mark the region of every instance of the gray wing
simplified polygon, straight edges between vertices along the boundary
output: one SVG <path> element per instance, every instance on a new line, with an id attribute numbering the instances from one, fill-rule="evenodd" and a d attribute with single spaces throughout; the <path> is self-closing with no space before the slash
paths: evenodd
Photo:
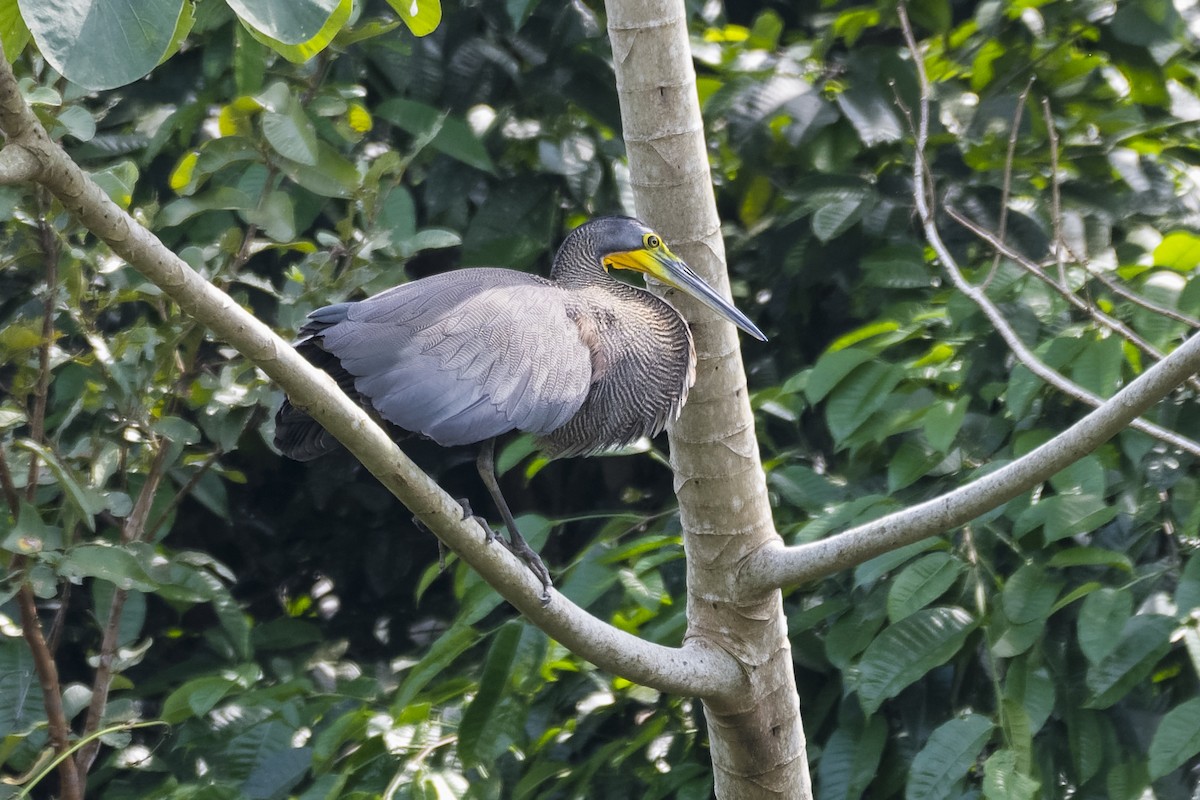
<path id="1" fill-rule="evenodd" d="M 543 279 L 506 269 L 470 269 L 446 273 L 399 286 L 361 302 L 328 307 L 315 312 L 306 332 L 353 376 L 356 389 L 384 419 L 447 446 L 478 442 L 516 429 L 543 435 L 565 424 L 582 406 L 592 381 L 591 354 L 567 312 L 566 292 Z"/>

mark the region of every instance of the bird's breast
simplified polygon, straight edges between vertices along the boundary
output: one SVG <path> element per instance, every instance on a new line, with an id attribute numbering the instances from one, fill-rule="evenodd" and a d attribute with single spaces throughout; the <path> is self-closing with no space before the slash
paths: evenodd
<path id="1" fill-rule="evenodd" d="M 658 434 L 670 419 L 677 417 L 695 377 L 695 356 L 690 331 L 681 317 L 669 304 L 645 291 L 622 285 L 619 295 L 602 289 L 580 292 L 569 314 L 591 354 L 593 370 L 591 386 L 582 407 L 563 427 L 544 437 L 547 450 L 556 455 L 576 454 L 622 446 L 638 438 Z"/>

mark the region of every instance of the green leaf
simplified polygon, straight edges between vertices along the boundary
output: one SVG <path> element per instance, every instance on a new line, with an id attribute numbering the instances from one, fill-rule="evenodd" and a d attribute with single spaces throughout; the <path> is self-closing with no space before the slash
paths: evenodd
<path id="1" fill-rule="evenodd" d="M 403 186 L 393 186 L 378 206 L 377 225 L 384 233 L 388 242 L 392 247 L 399 248 L 407 246 L 416 234 L 417 226 L 416 209 L 411 193 Z"/>
<path id="2" fill-rule="evenodd" d="M 493 173 L 494 167 L 491 158 L 483 144 L 463 119 L 445 114 L 432 106 L 403 98 L 393 98 L 381 104 L 376 110 L 376 115 L 385 119 L 418 138 L 423 138 L 435 131 L 429 145 L 435 149 L 464 163 L 486 172 Z"/>
<path id="3" fill-rule="evenodd" d="M 287 176 L 294 182 L 316 194 L 325 197 L 350 197 L 359 189 L 361 178 L 355 165 L 344 157 L 334 148 L 325 141 L 318 141 L 318 152 L 316 165 L 309 165 L 284 158 L 280 160 L 280 165 Z"/>
<path id="4" fill-rule="evenodd" d="M 1104 762 L 1105 752 L 1104 715 L 1099 712 L 1071 707 L 1067 714 L 1068 741 L 1073 762 L 1081 781 L 1086 782 L 1098 773 Z"/>
<path id="5" fill-rule="evenodd" d="M 1092 695 L 1084 705 L 1089 708 L 1100 709 L 1108 708 L 1122 698 L 1135 686 L 1148 677 L 1160 659 L 1168 653 L 1171 647 L 1170 638 L 1176 624 L 1172 618 L 1160 615 L 1140 614 L 1128 620 L 1115 647 L 1099 662 L 1088 667 L 1086 684 Z"/>
<path id="6" fill-rule="evenodd" d="M 177 724 L 192 716 L 202 717 L 206 714 L 237 685 L 235 681 L 224 677 L 214 676 L 205 676 L 188 681 L 168 695 L 164 701 L 160 715 L 163 720 L 172 724 Z"/>
<path id="7" fill-rule="evenodd" d="M 306 166 L 317 166 L 319 153 L 316 131 L 299 102 L 289 96 L 289 101 L 280 111 L 264 111 L 262 118 L 263 134 L 267 141 L 275 151 L 286 158 Z"/>
<path id="8" fill-rule="evenodd" d="M 63 547 L 63 535 L 60 527 L 46 525 L 39 514 L 37 507 L 21 499 L 19 503 L 19 515 L 16 522 L 0 542 L 0 548 L 9 552 L 24 555 L 29 555 L 49 550 L 55 550 Z"/>
<path id="9" fill-rule="evenodd" d="M 983 795 L 986 800 L 1033 800 L 1037 795 L 1040 788 L 1040 783 L 1028 775 L 1021 772 L 1017 765 L 1017 753 L 1012 750 L 1006 749 L 996 751 L 987 760 L 984 765 Z"/>
<path id="10" fill-rule="evenodd" d="M 934 552 L 926 555 L 904 568 L 896 577 L 889 588 L 887 603 L 889 621 L 895 623 L 936 600 L 955 583 L 964 570 L 966 565 L 947 552 Z"/>
<path id="11" fill-rule="evenodd" d="M 480 678 L 478 691 L 463 715 L 459 727 L 459 754 L 466 764 L 490 764 L 513 745 L 519 732 L 520 720 L 516 709 L 500 709 L 501 704 L 513 701 L 509 687 L 521 677 L 513 672 L 519 664 L 519 648 L 524 637 L 533 635 L 529 626 L 523 620 L 512 620 L 501 627 L 494 637 Z"/>
<path id="12" fill-rule="evenodd" d="M 809 373 L 804 392 L 810 403 L 817 404 L 857 367 L 873 358 L 873 354 L 864 350 L 849 348 L 842 350 L 827 352 L 820 357 Z"/>
<path id="13" fill-rule="evenodd" d="M 943 460 L 943 455 L 912 439 L 905 439 L 897 450 L 888 464 L 887 475 L 888 492 L 893 494 L 910 485 L 926 475 Z"/>
<path id="14" fill-rule="evenodd" d="M 1022 624 L 1045 620 L 1053 606 L 1062 585 L 1060 580 L 1049 578 L 1042 567 L 1036 564 L 1029 564 L 1018 569 L 1005 583 L 1002 596 L 1003 608 L 1008 619 L 1017 624 Z"/>
<path id="15" fill-rule="evenodd" d="M 842 442 L 857 430 L 872 414 L 883 406 L 896 386 L 904 376 L 902 368 L 898 365 L 872 362 L 859 367 L 837 385 L 831 393 L 826 404 L 825 413 L 827 424 L 836 442 Z"/>
<path id="16" fill-rule="evenodd" d="M 218 187 L 211 191 L 196 196 L 179 198 L 166 204 L 159 213 L 158 223 L 167 227 L 179 225 L 196 215 L 215 210 L 234 210 L 249 211 L 254 207 L 254 201 L 243 192 L 231 187 Z"/>
<path id="17" fill-rule="evenodd" d="M 154 592 L 158 587 L 142 568 L 137 559 L 125 547 L 95 543 L 78 545 L 69 549 L 57 568 L 58 573 L 67 579 L 78 579 L 86 577 L 96 578 L 107 581 L 122 589 L 134 589 L 145 592 Z"/>
<path id="18" fill-rule="evenodd" d="M 399 714 L 412 703 L 429 682 L 445 671 L 448 666 L 469 647 L 476 643 L 481 637 L 480 633 L 468 625 L 456 623 L 440 636 L 421 660 L 411 668 L 398 689 L 391 705 L 393 714 Z"/>
<path id="19" fill-rule="evenodd" d="M 1175 594 L 1175 601 L 1178 615 L 1185 617 L 1200 607 L 1200 553 L 1194 553 L 1188 559 L 1181 573 Z"/>
<path id="20" fill-rule="evenodd" d="M 1072 363 L 1070 375 L 1083 387 L 1102 397 L 1109 397 L 1119 388 L 1121 380 L 1121 371 L 1125 360 L 1122 345 L 1123 341 L 1120 336 L 1110 335 L 1089 343 Z"/>
<path id="21" fill-rule="evenodd" d="M 0 41 L 7 61 L 11 64 L 22 54 L 30 38 L 30 32 L 20 14 L 18 0 L 0 0 Z"/>
<path id="22" fill-rule="evenodd" d="M 121 161 L 102 170 L 89 173 L 91 178 L 109 197 L 113 202 L 127 210 L 132 202 L 132 197 L 139 175 L 137 167 L 132 161 Z"/>
<path id="23" fill-rule="evenodd" d="M 240 787 L 245 796 L 251 800 L 273 800 L 284 796 L 304 778 L 312 762 L 312 747 L 297 747 L 265 754 Z"/>
<path id="24" fill-rule="evenodd" d="M 186 0 L 75 0 L 71 2 L 45 2 L 41 0 L 19 0 L 21 14 L 33 37 L 40 53 L 57 70 L 74 83 L 91 90 L 101 90 L 129 84 L 150 72 L 172 48 L 181 18 L 188 12 Z"/>
<path id="25" fill-rule="evenodd" d="M 858 692 L 864 711 L 871 715 L 886 701 L 922 677 L 930 670 L 944 663 L 957 653 L 977 624 L 976 620 L 963 609 L 955 607 L 936 607 L 917 611 L 899 622 L 888 627 L 868 646 L 859 664 Z"/>
<path id="26" fill-rule="evenodd" d="M 95 530 L 94 516 L 104 510 L 107 505 L 104 497 L 98 492 L 79 483 L 68 468 L 62 464 L 53 452 L 47 448 L 30 440 L 21 439 L 16 442 L 18 447 L 37 454 L 41 460 L 53 474 L 61 490 L 90 532 Z"/>
<path id="27" fill-rule="evenodd" d="M 1148 769 L 1150 778 L 1154 780 L 1165 776 L 1186 763 L 1200 752 L 1200 698 L 1192 698 L 1175 707 L 1164 716 L 1157 729 L 1151 742 L 1148 753 L 1149 759 Z"/>
<path id="28" fill-rule="evenodd" d="M 442 14 L 439 0 L 388 0 L 388 2 L 415 36 L 422 37 L 434 31 L 440 23 Z"/>
<path id="29" fill-rule="evenodd" d="M 1103 588 L 1088 595 L 1082 603 L 1077 622 L 1077 638 L 1081 650 L 1090 663 L 1096 664 L 1108 655 L 1116 645 L 1121 632 L 1132 613 L 1132 597 L 1128 591 L 1109 588 Z"/>
<path id="30" fill-rule="evenodd" d="M 325 49 L 349 21 L 353 8 L 353 0 L 300 0 L 294 5 L 304 10 L 303 18 L 292 19 L 289 12 L 293 5 L 286 0 L 240 0 L 236 10 L 242 23 L 249 34 L 260 43 L 269 47 L 292 63 L 303 64 Z M 292 41 L 278 39 L 267 30 L 275 30 L 292 38 L 309 34 L 308 38 Z M 266 13 L 253 13 L 251 17 L 242 16 L 242 9 Z M 320 18 L 325 19 L 318 27 L 312 26 Z M 279 8 L 284 9 L 281 16 L 275 17 Z"/>
<path id="31" fill-rule="evenodd" d="M 922 749 L 914 757 L 905 789 L 905 800 L 940 800 L 956 796 L 955 786 L 974 765 L 982 748 L 991 737 L 994 726 L 990 719 L 977 714 L 971 714 L 963 718 L 950 720 L 934 730 Z"/>
<path id="32" fill-rule="evenodd" d="M 853 726 L 841 726 L 836 729 L 824 746 L 817 766 L 818 788 L 817 800 L 854 800 L 861 797 L 876 775 L 887 738 L 887 723 L 878 716 L 869 719 L 861 730 Z"/>
<path id="33" fill-rule="evenodd" d="M 25 734 L 45 724 L 44 696 L 28 645 L 22 638 L 6 636 L 0 639 L 0 741 L 9 736 Z"/>
<path id="34" fill-rule="evenodd" d="M 156 420 L 151 424 L 151 429 L 173 442 L 184 445 L 198 443 L 202 438 L 199 429 L 193 424 L 178 417 L 168 416 Z"/>
<path id="35" fill-rule="evenodd" d="M 339 4 L 339 0 L 225 0 L 244 24 L 283 44 L 296 45 L 309 41 L 319 33 L 334 13 Z"/>
<path id="36" fill-rule="evenodd" d="M 813 512 L 824 509 L 827 505 L 845 499 L 846 489 L 838 485 L 827 476 L 819 473 L 808 467 L 800 465 L 790 465 L 771 471 L 767 477 L 768 483 L 773 490 L 777 491 L 784 501 L 798 508 Z"/>
<path id="37" fill-rule="evenodd" d="M 817 238 L 824 243 L 842 234 L 862 218 L 867 208 L 866 200 L 862 197 L 851 197 L 820 206 L 813 214 L 811 222 L 812 229 Z"/>
<path id="38" fill-rule="evenodd" d="M 1175 231 L 1164 236 L 1153 251 L 1154 264 L 1182 273 L 1187 274 L 1200 265 L 1200 236 L 1186 231 Z"/>
<path id="39" fill-rule="evenodd" d="M 961 397 L 953 401 L 940 401 L 933 404 L 925 415 L 922 428 L 927 441 L 936 451 L 944 453 L 948 451 L 958 434 L 969 406 L 969 398 Z"/>

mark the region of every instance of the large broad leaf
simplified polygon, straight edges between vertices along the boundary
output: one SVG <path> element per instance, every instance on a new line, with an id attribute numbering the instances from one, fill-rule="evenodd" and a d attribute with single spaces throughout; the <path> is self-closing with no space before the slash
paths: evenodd
<path id="1" fill-rule="evenodd" d="M 519 708 L 509 706 L 517 701 L 510 687 L 520 683 L 524 676 L 537 673 L 540 661 L 545 652 L 548 640 L 544 634 L 524 621 L 514 620 L 501 627 L 492 643 L 479 684 L 479 689 L 459 723 L 459 756 L 467 763 L 492 764 L 519 739 L 524 717 Z"/>
<path id="2" fill-rule="evenodd" d="M 73 82 L 92 90 L 108 89 L 130 83 L 149 73 L 172 49 L 190 26 L 191 4 L 182 0 L 19 0 L 21 13 L 41 53 L 52 66 Z"/>
<path id="3" fill-rule="evenodd" d="M 243 0 L 230 3 L 253 38 L 272 49 L 293 63 L 304 63 L 325 49 L 350 19 L 353 5 L 351 0 Z M 288 39 L 280 39 L 274 33 L 285 35 Z"/>
<path id="4" fill-rule="evenodd" d="M 993 722 L 982 715 L 972 714 L 964 718 L 951 720 L 933 731 L 925 745 L 913 760 L 906 787 L 905 796 L 907 800 L 939 800 L 957 795 L 955 785 L 974 765 L 980 751 L 992 734 Z"/>
<path id="5" fill-rule="evenodd" d="M 1133 617 L 1125 624 L 1120 640 L 1110 653 L 1098 663 L 1088 668 L 1086 683 L 1092 694 L 1085 707 L 1101 709 L 1107 708 L 1122 698 L 1136 685 L 1147 678 L 1157 663 L 1171 648 L 1170 638 L 1175 626 L 1175 621 L 1167 616 L 1144 614 Z"/>
<path id="6" fill-rule="evenodd" d="M 398 690 L 392 704 L 393 713 L 400 714 L 413 701 L 429 682 L 445 671 L 450 663 L 481 638 L 481 634 L 468 625 L 455 624 L 439 637 L 423 658 L 409 670 Z"/>
<path id="7" fill-rule="evenodd" d="M 836 442 L 842 442 L 859 428 L 871 415 L 885 404 L 892 391 L 904 376 L 904 369 L 898 365 L 872 362 L 861 366 L 840 382 L 830 394 L 826 407 L 826 419 L 830 430 Z"/>
<path id="8" fill-rule="evenodd" d="M 297 45 L 308 41 L 318 34 L 339 6 L 339 0 L 225 0 L 242 22 L 251 28 L 283 44 Z"/>
<path id="9" fill-rule="evenodd" d="M 893 697 L 934 668 L 946 662 L 959 650 L 977 623 L 969 613 L 959 607 L 937 607 L 918 611 L 884 630 L 867 648 L 859 664 L 858 692 L 863 709 L 872 715 L 886 699 Z"/>
<path id="10" fill-rule="evenodd" d="M 832 735 L 822 751 L 818 768 L 818 789 L 817 800 L 852 800 L 861 797 L 876 774 L 887 737 L 887 724 L 881 717 L 872 717 L 860 732 L 851 726 L 839 727 Z"/>
<path id="11" fill-rule="evenodd" d="M 810 372 L 804 391 L 811 404 L 819 402 L 848 375 L 859 366 L 873 358 L 873 354 L 865 350 L 849 348 L 828 352 L 821 356 Z"/>
<path id="12" fill-rule="evenodd" d="M 107 581 L 123 589 L 136 589 L 140 591 L 153 592 L 158 588 L 143 569 L 137 558 L 124 547 L 101 544 L 83 544 L 70 549 L 58 566 L 59 573 L 66 578 L 92 577 Z"/>
<path id="13" fill-rule="evenodd" d="M 1152 740 L 1149 751 L 1149 771 L 1151 779 L 1157 779 L 1166 775 L 1179 767 L 1200 752 L 1200 698 L 1193 698 L 1174 708 L 1164 716 Z"/>
<path id="14" fill-rule="evenodd" d="M 995 752 L 986 761 L 984 767 L 984 796 L 990 800 L 1031 800 L 1036 797 L 1040 784 L 1018 768 L 1018 757 L 1016 752 L 1007 749 Z"/>
<path id="15" fill-rule="evenodd" d="M 934 601 L 953 585 L 966 566 L 958 559 L 946 552 L 935 552 L 924 556 L 904 568 L 896 577 L 889 590 L 887 602 L 888 616 L 891 621 L 897 622 Z"/>
<path id="16" fill-rule="evenodd" d="M 1088 595 L 1082 603 L 1077 622 L 1077 638 L 1081 650 L 1090 663 L 1097 663 L 1110 653 L 1117 643 L 1122 630 L 1132 613 L 1132 597 L 1130 592 L 1109 588 L 1102 588 Z"/>
<path id="17" fill-rule="evenodd" d="M 1050 613 L 1061 587 L 1061 581 L 1048 578 L 1043 568 L 1035 563 L 1019 568 L 1005 583 L 1002 597 L 1003 607 L 1007 617 L 1012 623 L 1021 624 L 1043 621 Z"/>
<path id="18" fill-rule="evenodd" d="M 0 44 L 2 44 L 6 60 L 11 63 L 19 57 L 30 39 L 30 32 L 21 16 L 17 0 L 0 0 Z"/>

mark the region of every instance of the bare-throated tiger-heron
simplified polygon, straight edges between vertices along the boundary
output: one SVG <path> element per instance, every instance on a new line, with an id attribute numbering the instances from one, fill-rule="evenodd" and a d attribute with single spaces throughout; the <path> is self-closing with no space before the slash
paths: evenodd
<path id="1" fill-rule="evenodd" d="M 641 221 L 627 217 L 603 217 L 583 224 L 568 235 L 554 258 L 550 279 L 498 267 L 462 269 L 410 282 L 357 302 L 339 303 L 314 310 L 301 330 L 296 346 L 310 361 L 331 373 L 345 392 L 394 425 L 447 446 L 481 444 L 477 467 L 510 532 L 509 548 L 526 561 L 548 591 L 552 581 L 542 561 L 521 536 L 497 484 L 493 462 L 494 439 L 513 430 L 536 434 L 540 448 L 550 457 L 585 455 L 658 434 L 679 412 L 695 379 L 696 358 L 689 326 L 672 306 L 649 291 L 618 281 L 608 272 L 615 268 L 641 272 L 690 295 L 754 337 L 766 341 L 760 330 L 670 251 L 661 238 Z M 275 445 L 289 457 L 306 462 L 338 447 L 335 439 L 303 411 L 285 400 L 276 417 Z"/>

